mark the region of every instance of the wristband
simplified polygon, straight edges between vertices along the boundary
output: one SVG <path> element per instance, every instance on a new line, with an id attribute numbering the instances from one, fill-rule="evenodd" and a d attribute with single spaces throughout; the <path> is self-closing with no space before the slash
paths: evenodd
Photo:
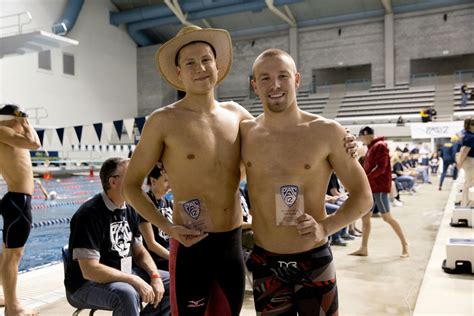
<path id="1" fill-rule="evenodd" d="M 159 273 L 154 272 L 154 273 L 151 274 L 150 278 L 153 279 L 161 279 L 161 277 Z"/>

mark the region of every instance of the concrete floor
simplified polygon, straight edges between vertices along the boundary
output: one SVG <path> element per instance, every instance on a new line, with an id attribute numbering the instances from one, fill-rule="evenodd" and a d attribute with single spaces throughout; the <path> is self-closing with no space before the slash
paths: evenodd
<path id="1" fill-rule="evenodd" d="M 372 218 L 372 232 L 369 242 L 369 257 L 355 257 L 346 255 L 360 246 L 360 237 L 353 241 L 346 247 L 333 247 L 337 271 L 339 293 L 340 315 L 412 315 L 417 299 L 419 291 L 438 230 L 446 202 L 448 198 L 452 180 L 446 179 L 443 192 L 437 190 L 437 178 L 431 178 L 435 184 L 429 185 L 421 185 L 416 195 L 401 195 L 405 206 L 392 208 L 392 214 L 399 222 L 409 242 L 411 256 L 408 260 L 400 258 L 401 250 L 400 242 L 390 226 L 380 218 Z M 71 315 L 73 310 L 67 303 L 62 293 L 62 266 L 58 265 L 47 277 L 39 276 L 32 280 L 26 276 L 21 276 L 19 291 L 30 307 L 38 306 L 42 315 Z M 49 292 L 55 293 L 56 300 L 50 296 L 48 300 L 38 301 L 27 299 L 32 288 L 31 284 L 44 289 L 44 293 Z M 247 292 L 243 309 L 241 315 L 255 315 L 251 292 Z M 110 312 L 99 312 L 95 315 L 110 315 Z M 472 315 L 472 312 L 458 315 Z M 356 225 L 361 228 L 361 221 Z"/>

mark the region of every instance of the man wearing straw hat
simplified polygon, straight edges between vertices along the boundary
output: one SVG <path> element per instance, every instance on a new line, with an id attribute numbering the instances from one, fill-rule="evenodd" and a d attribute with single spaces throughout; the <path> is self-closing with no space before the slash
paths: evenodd
<path id="1" fill-rule="evenodd" d="M 239 180 L 240 146 L 239 125 L 241 121 L 253 118 L 244 108 L 233 102 L 216 102 L 213 89 L 223 80 L 230 70 L 232 61 L 232 46 L 229 32 L 219 29 L 201 29 L 196 26 L 186 26 L 172 39 L 161 46 L 157 54 L 157 65 L 161 73 L 170 85 L 187 93 L 184 98 L 152 113 L 146 123 L 139 143 L 131 160 L 124 184 L 124 194 L 127 200 L 145 218 L 172 237 L 170 253 L 171 302 L 173 315 L 203 315 L 207 311 L 214 315 L 239 315 L 243 300 L 245 279 L 241 245 L 241 231 L 242 219 L 239 194 Z M 160 215 L 151 201 L 141 189 L 144 179 L 159 159 L 164 163 L 174 195 L 173 224 Z"/>
<path id="2" fill-rule="evenodd" d="M 17 105 L 7 104 L 0 108 L 0 171 L 7 185 L 8 191 L 0 202 L 0 213 L 3 217 L 4 224 L 3 231 L 3 252 L 0 256 L 0 280 L 2 284 L 5 298 L 3 304 L 0 297 L 0 304 L 5 306 L 5 315 L 37 315 L 37 311 L 27 311 L 21 306 L 16 293 L 18 267 L 22 257 L 25 244 L 29 236 L 32 222 L 31 205 L 31 198 L 34 188 L 32 165 L 29 150 L 40 148 L 40 142 L 36 132 L 29 123 L 25 112 L 21 111 Z"/>

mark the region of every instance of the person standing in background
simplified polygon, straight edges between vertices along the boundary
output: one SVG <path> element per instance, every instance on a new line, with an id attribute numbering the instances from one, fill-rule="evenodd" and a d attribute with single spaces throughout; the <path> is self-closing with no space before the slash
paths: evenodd
<path id="1" fill-rule="evenodd" d="M 5 306 L 5 315 L 38 315 L 37 311 L 25 310 L 21 305 L 16 294 L 16 290 L 18 269 L 31 228 L 32 221 L 31 200 L 34 187 L 32 165 L 29 150 L 35 150 L 41 146 L 40 141 L 36 132 L 29 123 L 27 114 L 16 105 L 6 104 L 0 108 L 0 171 L 7 185 L 8 191 L 0 202 L 0 213 L 3 217 L 3 251 L 0 257 L 0 281 L 2 285 L 5 298 L 0 300 L 0 304 Z"/>
<path id="2" fill-rule="evenodd" d="M 465 173 L 465 180 L 464 184 L 462 197 L 461 202 L 461 206 L 470 206 L 469 189 L 474 186 L 474 119 L 470 118 L 466 118 L 464 122 L 464 127 L 465 133 L 462 141 L 462 145 L 460 153 L 457 157 L 457 163 L 458 167 L 463 169 Z"/>

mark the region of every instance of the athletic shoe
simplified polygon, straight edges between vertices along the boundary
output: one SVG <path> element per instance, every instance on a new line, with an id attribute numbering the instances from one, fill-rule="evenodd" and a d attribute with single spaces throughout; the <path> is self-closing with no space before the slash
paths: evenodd
<path id="1" fill-rule="evenodd" d="M 331 242 L 331 246 L 347 246 L 347 243 L 343 241 L 339 238 L 337 239 L 332 239 Z"/>
<path id="2" fill-rule="evenodd" d="M 401 201 L 394 199 L 394 201 L 392 203 L 394 207 L 400 207 L 404 205 Z"/>
<path id="3" fill-rule="evenodd" d="M 355 238 L 349 234 L 347 233 L 343 233 L 342 235 L 341 233 L 341 238 L 345 240 L 354 240 Z"/>

